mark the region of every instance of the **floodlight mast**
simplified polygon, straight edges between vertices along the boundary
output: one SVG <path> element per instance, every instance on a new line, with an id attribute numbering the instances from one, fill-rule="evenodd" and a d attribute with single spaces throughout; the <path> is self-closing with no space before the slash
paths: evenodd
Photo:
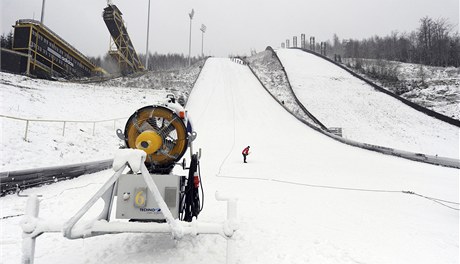
<path id="1" fill-rule="evenodd" d="M 190 24 L 189 41 L 189 53 L 188 64 L 190 67 L 191 63 L 191 39 L 192 25 L 192 21 L 194 14 L 194 9 L 192 9 L 191 13 L 189 13 L 190 20 Z"/>
<path id="2" fill-rule="evenodd" d="M 206 26 L 203 24 L 202 24 L 200 29 L 202 32 L 202 57 L 204 57 L 203 46 L 204 48 L 204 34 L 206 30 Z"/>
<path id="3" fill-rule="evenodd" d="M 146 63 L 145 68 L 147 72 L 148 70 L 149 54 L 149 48 L 148 50 L 149 42 L 149 32 L 150 16 L 150 0 L 148 0 L 148 17 L 147 28 L 147 32 L 146 49 Z"/>
<path id="4" fill-rule="evenodd" d="M 44 22 L 44 18 L 45 4 L 46 0 L 43 0 L 42 3 L 41 19 L 40 21 L 42 25 Z"/>

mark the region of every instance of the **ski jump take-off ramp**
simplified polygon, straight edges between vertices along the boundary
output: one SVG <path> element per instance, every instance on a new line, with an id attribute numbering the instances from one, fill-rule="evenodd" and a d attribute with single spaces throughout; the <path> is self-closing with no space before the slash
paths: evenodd
<path id="1" fill-rule="evenodd" d="M 198 135 L 194 145 L 203 149 L 201 169 L 206 197 L 211 197 L 218 190 L 238 197 L 239 230 L 236 234 L 238 263 L 458 263 L 459 219 L 458 211 L 442 205 L 440 201 L 459 201 L 459 170 L 417 162 L 378 153 L 343 144 L 301 123 L 271 97 L 254 76 L 246 65 L 237 64 L 226 58 L 209 58 L 206 63 L 188 100 L 187 107 Z M 43 235 L 36 247 L 36 263 L 54 263 L 58 262 L 77 263 L 221 263 L 225 262 L 224 241 L 214 237 L 204 236 L 172 243 L 166 235 L 122 234 L 74 241 L 65 240 L 59 235 Z M 67 192 L 56 190 L 60 186 L 69 187 L 69 181 L 26 191 L 30 194 L 53 192 L 53 198 L 42 203 L 44 216 L 62 221 L 81 206 L 97 187 L 87 183 L 101 182 L 113 173 L 108 171 L 76 179 L 81 188 Z M 199 221 L 214 221 L 223 215 L 225 208 L 208 198 Z M 251 150 L 247 164 L 242 163 L 241 150 L 250 144 Z M 19 262 L 20 248 L 5 253 L 15 263 Z M 7 196 L 2 206 L 18 206 L 20 202 Z M 17 236 L 8 232 L 9 242 L 20 240 L 20 231 L 17 227 Z"/>

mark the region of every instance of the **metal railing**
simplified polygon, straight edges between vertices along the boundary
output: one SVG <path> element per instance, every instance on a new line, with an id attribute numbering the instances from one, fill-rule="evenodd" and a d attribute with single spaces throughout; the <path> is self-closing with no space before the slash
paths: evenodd
<path id="1" fill-rule="evenodd" d="M 0 172 L 0 196 L 3 196 L 7 194 L 17 192 L 28 188 L 40 186 L 44 184 L 49 184 L 63 180 L 72 179 L 83 175 L 97 172 L 111 168 L 113 161 L 112 159 L 97 161 L 59 166 L 40 168 L 12 171 L 8 171 Z"/>
<path id="2" fill-rule="evenodd" d="M 58 120 L 36 119 L 32 119 L 22 118 L 5 115 L 0 115 L 1 118 L 5 118 L 10 119 L 26 122 L 24 136 L 23 140 L 27 141 L 28 134 L 29 130 L 29 124 L 32 122 L 39 122 L 58 123 L 62 123 L 62 136 L 66 135 L 65 134 L 66 128 L 67 123 L 87 123 L 93 124 L 92 130 L 92 134 L 94 137 L 95 133 L 96 125 L 98 123 L 113 122 L 114 129 L 115 129 L 117 120 L 126 120 L 127 118 L 128 117 L 123 117 L 110 119 L 100 120 Z"/>

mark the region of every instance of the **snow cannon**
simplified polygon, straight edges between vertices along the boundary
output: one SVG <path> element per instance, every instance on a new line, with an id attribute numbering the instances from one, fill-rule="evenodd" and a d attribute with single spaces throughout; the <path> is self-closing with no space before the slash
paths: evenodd
<path id="1" fill-rule="evenodd" d="M 39 208 L 39 200 L 37 196 L 31 196 L 27 202 L 25 215 L 22 221 L 23 237 L 23 248 L 22 263 L 33 263 L 36 238 L 43 233 L 60 232 L 69 239 L 87 238 L 100 235 L 126 233 L 170 233 L 174 239 L 181 239 L 184 235 L 213 234 L 219 235 L 227 239 L 227 263 L 235 263 L 235 242 L 232 237 L 238 226 L 236 216 L 236 199 L 216 192 L 216 200 L 227 201 L 227 219 L 223 222 L 215 223 L 198 221 L 198 216 L 203 208 L 203 188 L 201 183 L 200 166 L 201 148 L 197 153 L 193 153 L 192 144 L 197 135 L 192 126 L 186 111 L 171 94 L 166 102 L 140 108 L 127 120 L 124 133 L 118 128 L 117 135 L 125 144 L 124 148 L 118 150 L 113 163 L 114 174 L 100 188 L 77 213 L 60 226 L 54 221 L 48 221 L 38 216 Z M 83 218 L 100 199 L 105 203 L 99 215 Z M 176 164 L 180 164 L 183 170 L 189 170 L 185 175 L 177 175 L 171 172 Z M 190 162 L 187 167 L 186 158 L 179 162 L 188 149 L 190 153 Z M 115 207 L 116 213 L 112 212 Z"/>
<path id="2" fill-rule="evenodd" d="M 143 107 L 134 112 L 127 121 L 123 135 L 118 131 L 119 136 L 124 140 L 126 149 L 141 150 L 145 156 L 144 164 L 151 178 L 155 181 L 162 199 L 164 199 L 173 218 L 177 218 L 189 222 L 194 218 L 197 218 L 202 208 L 199 191 L 201 177 L 199 171 L 199 162 L 200 154 L 192 152 L 192 143 L 196 135 L 192 128 L 186 109 L 177 103 L 173 95 L 168 95 L 168 100 L 163 103 Z M 118 181 L 117 196 L 124 199 L 117 199 L 117 218 L 129 219 L 133 221 L 167 221 L 159 202 L 156 199 L 154 193 L 147 190 L 147 183 L 141 174 L 135 174 L 136 170 L 132 168 L 129 173 L 121 175 Z M 183 169 L 189 171 L 187 176 L 180 176 L 170 173 L 176 164 L 181 164 Z M 178 163 L 190 146 L 190 163 L 188 167 L 184 158 L 182 163 Z"/>
<path id="3" fill-rule="evenodd" d="M 188 147 L 189 143 L 196 134 L 192 130 L 185 109 L 178 105 L 171 106 L 176 103 L 171 102 L 164 105 L 155 105 L 143 107 L 135 112 L 128 120 L 125 127 L 124 136 L 125 143 L 128 148 L 143 150 L 147 154 L 145 164 L 151 173 L 168 174 L 184 154 Z"/>

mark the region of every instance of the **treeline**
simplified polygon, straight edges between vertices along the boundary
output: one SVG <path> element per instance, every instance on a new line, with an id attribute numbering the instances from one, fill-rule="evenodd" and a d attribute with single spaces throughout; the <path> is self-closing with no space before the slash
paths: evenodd
<path id="1" fill-rule="evenodd" d="M 403 33 L 393 32 L 391 35 L 383 37 L 376 36 L 361 40 L 350 39 L 340 41 L 336 34 L 334 35 L 331 47 L 333 54 L 338 54 L 343 57 L 352 58 L 380 59 L 422 64 L 434 66 L 449 66 L 460 67 L 460 38 L 458 32 L 453 31 L 453 26 L 444 18 L 434 19 L 425 17 L 420 20 L 419 28 L 409 33 Z"/>
<path id="2" fill-rule="evenodd" d="M 12 49 L 13 41 L 13 33 L 11 30 L 10 33 L 6 34 L 2 34 L 0 37 L 0 46 L 1 48 Z"/>
<path id="3" fill-rule="evenodd" d="M 156 53 L 152 54 L 149 54 L 149 60 L 148 71 L 155 71 L 174 70 L 186 67 L 188 66 L 188 56 L 184 56 L 183 54 L 161 54 Z M 114 73 L 118 71 L 118 67 L 117 64 L 109 54 L 105 54 L 107 55 L 96 57 L 88 57 L 95 65 L 103 68 L 109 72 Z M 146 65 L 145 54 L 140 54 L 139 57 L 144 66 Z M 191 65 L 201 59 L 193 56 L 191 59 Z"/>
<path id="4" fill-rule="evenodd" d="M 184 56 L 183 54 L 161 54 L 156 53 L 152 54 L 149 54 L 149 61 L 148 70 L 153 71 L 170 70 L 183 68 L 188 66 L 188 56 Z M 201 59 L 196 57 L 191 57 L 191 64 L 193 64 Z M 141 53 L 140 58 L 143 62 L 145 67 L 145 55 Z"/>
<path id="5" fill-rule="evenodd" d="M 161 54 L 155 53 L 153 54 L 149 54 L 149 63 L 148 67 L 150 71 L 156 71 L 173 70 L 183 68 L 188 66 L 188 56 L 184 56 L 183 54 Z M 111 73 L 115 73 L 119 71 L 117 64 L 108 53 L 103 56 L 93 57 L 89 56 L 88 58 L 97 66 L 101 67 L 105 69 Z M 6 34 L 2 34 L 0 37 L 0 48 L 12 49 L 13 41 L 13 32 L 11 31 Z M 203 58 L 195 57 L 191 57 L 191 65 Z M 139 57 L 145 67 L 145 54 L 140 54 Z"/>

